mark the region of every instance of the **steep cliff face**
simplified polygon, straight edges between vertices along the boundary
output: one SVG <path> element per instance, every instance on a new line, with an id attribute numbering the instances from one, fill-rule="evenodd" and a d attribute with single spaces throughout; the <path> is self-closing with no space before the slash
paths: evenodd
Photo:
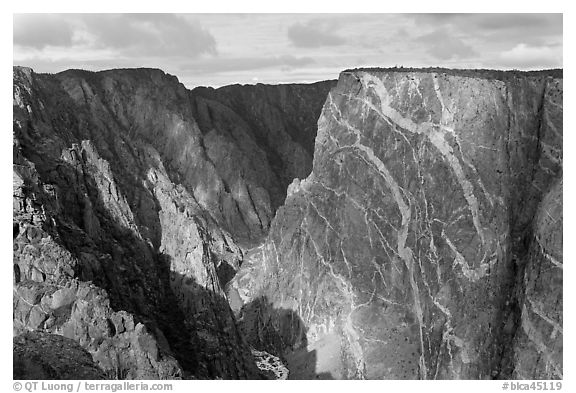
<path id="1" fill-rule="evenodd" d="M 523 379 L 539 379 L 562 378 L 563 318 L 563 289 L 562 210 L 562 181 L 560 177 L 553 185 L 540 203 L 533 226 L 534 230 L 528 251 L 524 258 L 525 270 L 523 274 L 520 297 L 521 315 L 520 326 L 516 333 L 514 348 L 514 378 Z"/>
<path id="2" fill-rule="evenodd" d="M 191 91 L 192 96 L 197 97 L 197 107 L 204 106 L 208 110 L 198 111 L 197 118 L 201 128 L 208 130 L 213 128 L 222 129 L 218 124 L 214 125 L 209 113 L 214 101 L 229 108 L 239 115 L 250 131 L 254 139 L 266 154 L 271 169 L 279 180 L 276 190 L 270 196 L 274 210 L 284 202 L 287 188 L 294 178 L 306 178 L 311 171 L 318 117 L 330 89 L 336 85 L 336 81 L 323 81 L 312 84 L 292 84 L 273 86 L 260 84 L 256 85 L 240 85 L 226 86 L 218 89 L 204 88 L 197 88 Z"/>
<path id="3" fill-rule="evenodd" d="M 287 361 L 293 378 L 507 378 L 562 378 L 562 79 L 544 74 L 527 75 L 515 73 L 493 75 L 452 72 L 401 72 L 374 70 L 343 71 L 336 88 L 329 93 L 319 121 L 311 176 L 291 183 L 284 206 L 278 210 L 265 244 L 252 250 L 228 289 L 249 340 L 256 348 L 275 349 Z"/>
<path id="4" fill-rule="evenodd" d="M 35 74 L 31 69 L 14 68 L 13 222 L 14 250 L 14 333 L 41 330 L 71 338 L 87 349 L 109 378 L 260 378 L 252 353 L 239 332 L 222 288 L 238 269 L 243 257 L 240 245 L 262 237 L 275 210 L 270 195 L 280 199 L 281 193 L 276 173 L 270 169 L 269 158 L 261 149 L 247 123 L 226 106 L 211 101 L 209 129 L 201 129 L 195 119 L 202 105 L 175 78 L 157 70 L 116 70 L 97 73 L 69 71 L 54 75 Z"/>

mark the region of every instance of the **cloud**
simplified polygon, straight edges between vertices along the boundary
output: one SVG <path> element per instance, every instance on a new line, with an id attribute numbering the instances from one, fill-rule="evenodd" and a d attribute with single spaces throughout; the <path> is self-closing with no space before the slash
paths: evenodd
<path id="1" fill-rule="evenodd" d="M 427 52 L 435 58 L 441 60 L 463 59 L 472 57 L 477 55 L 476 51 L 462 40 L 446 29 L 442 28 L 416 38 L 416 41 L 426 44 L 428 47 Z"/>
<path id="2" fill-rule="evenodd" d="M 234 71 L 256 70 L 275 67 L 280 67 L 284 70 L 288 70 L 292 68 L 305 66 L 314 63 L 314 59 L 307 57 L 297 57 L 290 55 L 282 55 L 284 56 L 266 57 L 226 58 L 214 58 L 206 59 L 184 65 L 180 68 L 187 71 L 192 71 L 196 73 L 218 73 Z"/>
<path id="3" fill-rule="evenodd" d="M 174 14 L 56 14 L 28 15 L 22 14 L 14 18 L 14 45 L 42 49 L 49 46 L 68 48 L 73 46 L 79 49 L 102 49 L 113 50 L 122 56 L 144 56 L 157 57 L 166 56 L 197 57 L 203 54 L 216 54 L 216 42 L 214 37 L 197 23 Z"/>
<path id="4" fill-rule="evenodd" d="M 454 21 L 460 20 L 462 18 L 466 18 L 474 15 L 475 14 L 449 13 L 415 13 L 406 15 L 415 20 L 418 24 L 427 24 L 432 25 L 437 27 L 448 24 Z"/>
<path id="5" fill-rule="evenodd" d="M 288 29 L 288 37 L 294 46 L 302 48 L 316 48 L 326 46 L 336 46 L 344 44 L 347 41 L 342 37 L 330 31 L 332 29 L 336 27 L 331 24 L 314 23 L 316 22 L 312 20 L 305 24 L 299 23 L 291 25 Z"/>
<path id="6" fill-rule="evenodd" d="M 72 45 L 73 30 L 71 26 L 60 18 L 58 15 L 46 14 L 15 14 L 13 18 L 13 41 L 15 45 L 37 49 L 42 49 L 48 46 L 67 46 Z"/>
<path id="7" fill-rule="evenodd" d="M 521 43 L 509 50 L 502 53 L 501 52 L 500 59 L 502 65 L 508 67 L 530 69 L 536 69 L 562 67 L 562 47 L 556 47 L 542 46 L 540 47 L 530 46 L 524 43 Z"/>
<path id="8" fill-rule="evenodd" d="M 477 26 L 481 28 L 493 30 L 522 29 L 526 28 L 531 29 L 537 29 L 540 31 L 547 31 L 556 33 L 562 31 L 562 14 L 480 14 L 474 15 L 468 22 L 472 21 Z"/>
<path id="9" fill-rule="evenodd" d="M 563 24 L 562 14 L 413 14 L 412 18 L 418 26 L 431 26 L 437 29 L 445 28 L 476 40 L 491 44 L 524 42 L 534 45 L 541 45 L 552 40 L 562 40 Z"/>
<path id="10" fill-rule="evenodd" d="M 534 28 L 547 30 L 557 32 L 562 29 L 562 14 L 558 14 L 546 13 L 542 14 L 534 13 L 475 13 L 459 14 L 455 13 L 451 14 L 433 13 L 429 14 L 409 14 L 419 25 L 424 24 L 436 27 L 447 26 L 457 26 L 477 29 L 494 30 L 503 30 L 525 28 Z"/>
<path id="11" fill-rule="evenodd" d="M 14 19 L 13 63 L 26 65 L 42 72 L 55 72 L 74 67 L 94 70 L 121 67 L 147 67 L 160 68 L 193 85 L 221 85 L 229 83 L 250 83 L 253 77 L 272 83 L 300 80 L 328 79 L 336 77 L 342 69 L 360 66 L 392 66 L 399 63 L 408 66 L 433 66 L 535 69 L 562 66 L 563 37 L 562 14 L 244 14 L 159 14 L 15 14 Z"/>
<path id="12" fill-rule="evenodd" d="M 127 53 L 152 56 L 175 55 L 179 56 L 196 57 L 202 54 L 216 54 L 216 40 L 209 32 L 198 25 L 179 16 L 171 14 L 121 14 L 119 15 L 101 15 L 87 16 L 83 17 L 88 32 L 94 36 L 97 44 L 105 47 L 118 49 Z"/>

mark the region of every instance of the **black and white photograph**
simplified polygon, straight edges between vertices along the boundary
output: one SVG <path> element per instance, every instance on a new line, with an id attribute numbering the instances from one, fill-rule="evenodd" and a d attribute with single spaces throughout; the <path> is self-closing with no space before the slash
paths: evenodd
<path id="1" fill-rule="evenodd" d="M 525 390 L 563 390 L 563 13 L 404 13 L 370 12 L 350 5 L 349 12 L 339 13 L 228 13 L 13 13 L 12 254 L 12 378 L 5 391 L 96 390 L 173 390 L 168 381 L 187 380 L 177 391 L 194 391 L 196 380 L 387 380 L 370 387 L 384 392 L 388 380 L 498 380 L 488 391 Z"/>

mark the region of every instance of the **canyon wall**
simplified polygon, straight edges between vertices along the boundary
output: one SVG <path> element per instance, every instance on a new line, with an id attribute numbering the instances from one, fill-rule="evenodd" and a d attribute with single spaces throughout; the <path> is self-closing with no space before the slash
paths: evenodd
<path id="1" fill-rule="evenodd" d="M 359 69 L 342 72 L 337 87 L 330 92 L 319 119 L 312 173 L 306 179 L 296 179 L 289 187 L 285 204 L 277 212 L 266 243 L 251 250 L 237 275 L 226 288 L 248 341 L 257 348 L 282 353 L 293 378 L 415 379 L 562 378 L 562 76 L 555 72 L 541 73 Z"/>
<path id="2" fill-rule="evenodd" d="M 222 288 L 233 277 L 243 258 L 242 247 L 264 237 L 276 205 L 284 198 L 280 179 L 288 176 L 271 168 L 272 157 L 259 145 L 264 128 L 253 131 L 248 121 L 223 104 L 192 94 L 174 77 L 152 69 L 115 70 L 96 73 L 72 70 L 54 75 L 38 74 L 27 68 L 14 67 L 13 174 L 14 332 L 43 331 L 71 338 L 89 352 L 108 378 L 263 378 L 250 349 L 241 336 Z M 306 130 L 312 130 L 330 85 L 326 84 L 294 87 L 316 97 L 318 113 Z M 274 120 L 284 124 L 281 102 L 260 103 L 260 108 L 273 107 Z M 293 140 L 294 149 L 312 151 Z M 286 130 L 273 130 L 292 141 Z"/>
<path id="3" fill-rule="evenodd" d="M 448 379 L 523 378 L 536 379 L 562 378 L 562 146 L 563 84 L 561 71 L 521 72 L 433 70 L 365 69 L 342 71 L 339 80 L 306 85 L 250 86 L 187 89 L 174 77 L 153 69 L 112 70 L 94 73 L 74 69 L 50 76 L 15 66 L 13 96 L 13 223 L 14 331 L 20 376 L 32 371 L 64 375 L 73 365 L 48 370 L 46 361 L 30 362 L 34 346 L 69 347 L 88 376 L 125 379 L 187 378 Z"/>
<path id="4" fill-rule="evenodd" d="M 279 181 L 279 191 L 271 195 L 274 211 L 284 202 L 287 188 L 294 178 L 304 178 L 311 173 L 318 117 L 330 89 L 335 86 L 336 81 L 323 81 L 307 85 L 299 84 L 286 84 L 274 86 L 260 84 L 256 85 L 230 85 L 218 89 L 206 88 L 196 88 L 190 93 L 197 97 L 198 107 L 204 102 L 214 103 L 215 101 L 230 108 L 246 122 L 256 141 L 269 158 L 268 162 Z M 199 110 L 197 118 L 201 128 L 208 130 L 212 128 L 220 129 L 224 128 L 219 124 L 213 125 L 210 118 Z"/>

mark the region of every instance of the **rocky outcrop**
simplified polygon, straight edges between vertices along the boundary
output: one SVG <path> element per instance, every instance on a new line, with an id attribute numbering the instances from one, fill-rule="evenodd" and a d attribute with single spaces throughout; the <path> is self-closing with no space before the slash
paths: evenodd
<path id="1" fill-rule="evenodd" d="M 283 199 L 279 177 L 270 167 L 270 158 L 262 149 L 249 125 L 224 104 L 192 95 L 175 78 L 158 70 L 117 70 L 95 73 L 73 70 L 54 75 L 36 74 L 30 69 L 14 67 L 13 224 L 14 248 L 14 333 L 41 330 L 69 337 L 87 349 L 109 378 L 261 378 L 253 354 L 240 335 L 223 289 L 243 260 L 242 244 L 254 242 L 265 234 L 278 200 Z"/>
<path id="2" fill-rule="evenodd" d="M 74 341 L 58 335 L 36 332 L 29 332 L 13 338 L 13 360 L 14 364 L 13 379 L 25 380 L 27 379 L 42 380 L 61 379 L 59 380 L 79 379 L 100 380 L 105 378 L 104 374 L 94 363 L 89 353 L 82 348 Z"/>
<path id="3" fill-rule="evenodd" d="M 562 140 L 562 79 L 554 73 L 498 73 L 463 71 L 348 70 L 341 74 L 337 87 L 330 92 L 319 120 L 312 174 L 290 185 L 285 204 L 278 210 L 265 244 L 248 252 L 246 261 L 227 289 L 234 309 L 238 311 L 249 342 L 257 349 L 267 349 L 272 342 L 290 370 L 290 377 L 300 377 L 423 379 L 562 378 L 562 228 L 561 214 Z M 307 370 L 300 370 L 305 363 L 312 364 Z"/>

